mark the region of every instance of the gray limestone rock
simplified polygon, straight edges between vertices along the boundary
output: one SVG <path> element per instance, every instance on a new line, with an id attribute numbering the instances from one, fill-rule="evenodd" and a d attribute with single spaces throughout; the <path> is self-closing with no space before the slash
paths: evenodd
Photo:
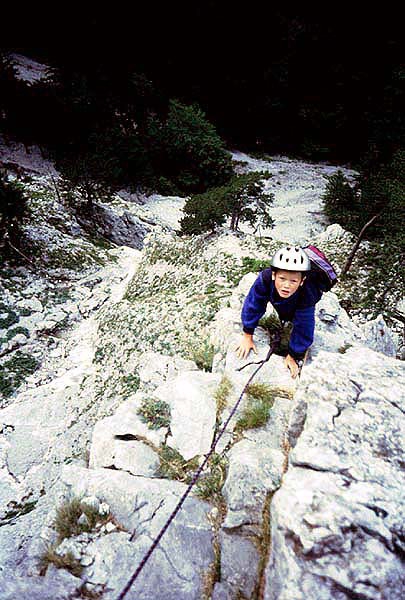
<path id="1" fill-rule="evenodd" d="M 145 395 L 139 392 L 130 399 L 120 404 L 115 414 L 98 421 L 94 427 L 90 452 L 90 468 L 96 468 L 101 467 L 122 468 L 134 474 L 149 476 L 153 474 L 157 464 L 156 452 L 139 440 L 145 439 L 158 448 L 163 442 L 167 433 L 167 428 L 151 429 L 141 418 L 138 412 Z"/>
<path id="2" fill-rule="evenodd" d="M 58 569 L 48 569 L 46 576 L 35 579 L 31 577 L 23 578 L 18 578 L 12 573 L 4 574 L 0 574 L 0 597 L 4 600 L 69 600 L 78 594 L 82 584 L 81 580 L 64 570 Z"/>
<path id="3" fill-rule="evenodd" d="M 314 341 L 309 351 L 309 356 L 314 358 L 322 349 L 331 352 L 339 352 L 344 351 L 347 347 L 363 345 L 365 342 L 363 332 L 352 322 L 347 313 L 340 305 L 337 296 L 332 291 L 324 294 L 316 306 L 316 311 Z"/>
<path id="4" fill-rule="evenodd" d="M 271 505 L 271 554 L 266 570 L 265 600 L 355 597 L 373 600 L 398 600 L 405 594 L 405 580 L 403 566 L 403 518 L 405 501 L 404 494 L 403 457 L 405 448 L 404 393 L 405 375 L 403 364 L 366 348 L 351 348 L 343 355 L 321 352 L 307 368 L 294 400 L 302 409 L 292 412 L 291 421 L 294 447 L 290 454 L 290 465 L 279 490 L 275 493 Z"/>
<path id="5" fill-rule="evenodd" d="M 142 243 L 145 236 L 150 229 L 139 219 L 131 214 L 129 211 L 125 210 L 120 214 L 108 207 L 99 205 L 94 205 L 90 215 L 83 214 L 77 215 L 77 219 L 80 225 L 85 229 L 91 229 L 94 235 L 95 232 L 104 237 L 119 245 L 123 245 L 138 249 L 142 248 Z"/>
<path id="6" fill-rule="evenodd" d="M 373 320 L 369 321 L 362 326 L 367 346 L 388 356 L 395 357 L 396 353 L 396 346 L 391 332 L 382 315 L 380 314 Z"/>
<path id="7" fill-rule="evenodd" d="M 223 526 L 228 529 L 247 525 L 257 532 L 261 528 L 263 507 L 267 494 L 277 489 L 280 485 L 284 462 L 284 455 L 281 450 L 265 448 L 261 448 L 255 442 L 245 439 L 233 446 L 228 455 L 229 459 L 229 468 L 227 478 L 223 489 L 223 493 L 227 503 L 228 511 Z"/>
<path id="8" fill-rule="evenodd" d="M 222 531 L 220 536 L 221 552 L 221 583 L 226 583 L 227 587 L 231 589 L 233 593 L 232 598 L 238 597 L 238 593 L 242 593 L 247 598 L 251 598 L 258 583 L 258 571 L 260 558 L 260 554 L 254 543 L 249 539 L 236 534 L 231 534 Z"/>
<path id="9" fill-rule="evenodd" d="M 212 600 L 234 600 L 235 596 L 235 592 L 229 586 L 222 582 L 216 582 L 212 594 Z"/>
<path id="10" fill-rule="evenodd" d="M 65 488 L 70 494 L 102 496 L 108 503 L 112 514 L 125 531 L 115 531 L 92 541 L 87 545 L 86 554 L 95 559 L 85 570 L 85 575 L 91 582 L 99 584 L 108 583 L 107 599 L 115 599 L 127 582 L 184 492 L 186 486 L 180 482 L 131 476 L 127 473 L 105 469 L 90 470 L 65 467 L 63 471 L 63 481 Z M 210 569 L 214 560 L 212 527 L 209 518 L 211 506 L 197 498 L 189 497 L 161 540 L 158 547 L 128 594 L 128 598 L 148 600 L 153 597 L 157 599 L 201 599 L 206 574 Z"/>
<path id="11" fill-rule="evenodd" d="M 33 312 L 43 312 L 43 306 L 39 299 L 35 297 L 30 297 L 32 298 L 27 298 L 19 301 L 16 306 L 20 309 L 24 309 L 29 310 Z"/>
<path id="12" fill-rule="evenodd" d="M 186 360 L 180 357 L 165 356 L 156 352 L 145 352 L 141 357 L 138 365 L 138 369 L 140 381 L 144 388 L 153 389 L 171 379 L 174 379 L 181 371 L 198 370 L 197 366 L 190 360 Z"/>
<path id="13" fill-rule="evenodd" d="M 183 457 L 188 460 L 196 456 L 205 454 L 209 451 L 213 439 L 216 421 L 216 403 L 214 395 L 221 379 L 219 374 L 197 371 L 186 371 L 161 386 L 154 391 L 154 395 L 159 399 L 169 403 L 171 410 L 170 435 L 166 443 L 178 450 Z"/>

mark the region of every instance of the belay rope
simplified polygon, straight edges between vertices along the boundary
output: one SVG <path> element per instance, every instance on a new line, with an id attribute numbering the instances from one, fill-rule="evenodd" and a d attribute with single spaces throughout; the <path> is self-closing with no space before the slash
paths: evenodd
<path id="1" fill-rule="evenodd" d="M 251 362 L 244 365 L 236 370 L 240 371 L 247 366 L 254 364 L 259 365 L 253 372 L 249 378 L 231 412 L 221 430 L 212 443 L 210 449 L 203 462 L 194 475 L 190 483 L 164 525 L 146 553 L 126 585 L 117 598 L 117 600 L 122 600 L 126 595 L 135 581 L 171 523 L 174 519 L 194 486 L 213 453 L 218 442 L 226 430 L 239 405 L 242 398 L 247 388 L 259 370 L 270 358 L 279 344 L 281 339 L 281 333 L 278 329 L 273 336 L 269 350 L 265 359 L 257 362 Z"/>

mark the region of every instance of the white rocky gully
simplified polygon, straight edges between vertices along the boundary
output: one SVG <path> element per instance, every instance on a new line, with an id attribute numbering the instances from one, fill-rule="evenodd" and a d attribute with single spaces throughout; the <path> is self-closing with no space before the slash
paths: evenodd
<path id="1" fill-rule="evenodd" d="M 316 336 L 300 380 L 292 380 L 280 356 L 274 354 L 257 375 L 256 382 L 273 390 L 270 417 L 259 426 L 243 429 L 239 423 L 250 402 L 245 396 L 215 451 L 216 462 L 201 475 L 207 486 L 213 476 L 221 475 L 216 493 L 202 495 L 195 487 L 126 597 L 140 599 L 245 598 L 262 597 L 266 599 L 343 598 L 398 599 L 404 597 L 404 504 L 405 376 L 403 363 L 394 358 L 391 334 L 381 317 L 366 326 L 356 326 L 341 307 L 335 293 L 328 292 L 317 305 Z M 131 307 L 126 295 L 131 286 L 131 276 L 114 283 L 104 308 L 79 324 L 74 337 L 66 342 L 63 374 L 47 383 L 21 392 L 16 401 L 1 411 L 1 495 L 0 594 L 2 598 L 73 598 L 82 589 L 113 599 L 119 594 L 186 489 L 187 483 L 210 449 L 214 437 L 226 419 L 255 365 L 240 370 L 234 350 L 239 335 L 241 303 L 256 274 L 246 274 L 236 288 L 228 288 L 228 295 L 203 334 L 218 342 L 212 372 L 202 371 L 192 359 L 149 350 L 136 353 L 136 340 L 120 328 L 123 306 Z M 81 500 L 77 528 L 64 540 L 56 529 L 61 507 L 73 499 Z M 258 361 L 267 355 L 268 334 L 257 328 Z M 177 480 L 170 479 L 164 463 L 171 461 L 161 448 L 169 448 L 177 462 Z M 228 393 L 219 407 L 218 390 L 226 380 Z M 166 420 L 159 420 L 162 407 L 169 412 Z M 213 241 L 210 253 L 225 240 Z M 43 560 L 48 549 L 48 566 L 45 571 Z M 104 354 L 97 353 L 101 342 Z"/>
<path id="2" fill-rule="evenodd" d="M 117 244 L 135 240 L 136 249 L 125 246 L 107 252 L 112 261 L 100 270 L 91 269 L 68 283 L 70 297 L 54 306 L 42 300 L 55 292 L 52 283 L 41 277 L 28 279 L 21 269 L 1 292 L 5 304 L 26 310 L 18 325 L 29 330 L 7 339 L 8 328 L 1 331 L 2 351 L 9 352 L 15 344 L 34 354 L 40 335 L 48 335 L 68 317 L 76 324 L 68 335 L 56 339 L 44 365 L 0 411 L 0 595 L 1 599 L 55 600 L 89 596 L 116 599 L 186 490 L 188 482 L 203 461 L 255 366 L 241 367 L 233 351 L 241 332 L 240 313 L 242 302 L 256 275 L 250 272 L 234 285 L 235 266 L 244 256 L 263 260 L 283 242 L 295 237 L 347 254 L 353 239 L 336 224 L 326 228 L 320 202 L 325 176 L 337 168 L 325 165 L 307 165 L 279 157 L 268 164 L 234 152 L 246 170 L 270 169 L 274 176 L 266 185 L 276 194 L 275 213 L 277 224 L 272 240 L 225 233 L 201 243 L 176 239 L 168 230 L 176 229 L 185 199 L 153 197 L 151 204 L 119 201 L 121 221 L 108 206 L 102 212 L 117 229 Z M 254 401 L 246 395 L 215 450 L 214 456 L 127 595 L 127 599 L 199 599 L 228 600 L 262 598 L 269 600 L 346 599 L 399 600 L 405 596 L 404 463 L 404 363 L 395 359 L 396 343 L 381 315 L 362 325 L 349 318 L 335 293 L 328 292 L 317 306 L 315 339 L 299 381 L 291 379 L 280 356 L 274 354 L 256 375 L 257 390 L 272 392 L 266 418 L 253 428 L 241 425 Z M 31 231 L 34 239 L 52 240 L 55 247 L 69 242 L 71 252 L 91 246 L 80 242 L 81 226 L 53 199 Z M 201 357 L 186 349 L 191 338 L 206 347 L 216 342 L 211 372 L 201 370 Z M 260 326 L 255 335 L 259 361 L 267 355 L 269 336 Z M 64 221 L 64 236 L 47 226 L 48 213 Z M 288 206 L 292 198 L 300 207 L 299 227 Z M 55 274 L 65 278 L 69 273 L 62 267 Z"/>

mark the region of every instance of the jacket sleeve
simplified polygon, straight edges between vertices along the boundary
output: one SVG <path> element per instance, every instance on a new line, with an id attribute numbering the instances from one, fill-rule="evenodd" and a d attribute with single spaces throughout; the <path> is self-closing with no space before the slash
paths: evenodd
<path id="1" fill-rule="evenodd" d="M 293 329 L 290 337 L 288 349 L 289 353 L 295 360 L 299 360 L 303 358 L 307 349 L 310 347 L 313 342 L 315 323 L 315 306 L 311 306 L 306 308 L 297 309 L 293 319 Z"/>
<path id="2" fill-rule="evenodd" d="M 243 331 L 252 335 L 261 317 L 265 314 L 268 301 L 269 301 L 269 291 L 263 280 L 262 272 L 260 273 L 246 297 L 243 306 L 241 315 L 243 327 Z"/>

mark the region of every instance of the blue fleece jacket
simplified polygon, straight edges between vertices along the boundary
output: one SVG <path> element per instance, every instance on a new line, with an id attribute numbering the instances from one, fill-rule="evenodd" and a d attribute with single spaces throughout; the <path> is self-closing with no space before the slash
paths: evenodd
<path id="1" fill-rule="evenodd" d="M 288 349 L 290 355 L 297 360 L 301 359 L 313 342 L 315 323 L 315 304 L 321 299 L 323 291 L 318 280 L 316 273 L 310 271 L 307 275 L 305 282 L 296 292 L 286 299 L 281 298 L 276 289 L 272 277 L 272 271 L 270 267 L 261 272 L 254 283 L 245 299 L 242 310 L 242 317 L 243 331 L 252 335 L 259 321 L 266 311 L 267 303 L 271 302 L 282 321 L 292 321 L 293 326 Z"/>

